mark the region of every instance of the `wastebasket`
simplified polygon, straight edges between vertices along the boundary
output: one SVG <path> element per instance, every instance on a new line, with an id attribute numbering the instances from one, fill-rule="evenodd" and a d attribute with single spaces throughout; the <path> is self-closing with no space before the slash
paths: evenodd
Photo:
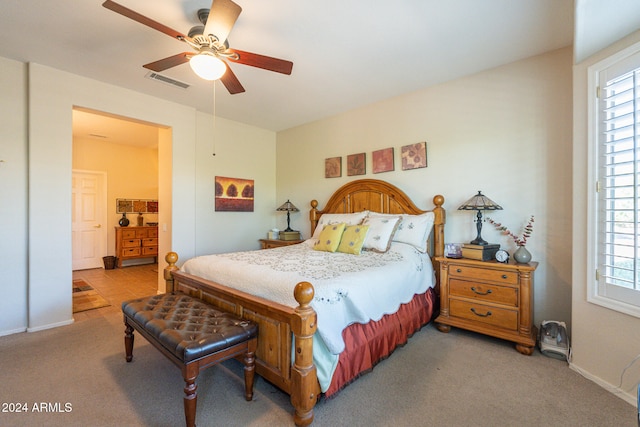
<path id="1" fill-rule="evenodd" d="M 106 270 L 114 269 L 115 267 L 116 261 L 116 257 L 114 256 L 104 256 L 103 259 L 105 271 Z"/>

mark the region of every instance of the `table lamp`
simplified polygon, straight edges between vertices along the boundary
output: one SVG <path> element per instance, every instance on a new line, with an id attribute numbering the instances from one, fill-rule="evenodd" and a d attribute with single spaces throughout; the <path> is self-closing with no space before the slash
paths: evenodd
<path id="1" fill-rule="evenodd" d="M 489 244 L 481 237 L 482 221 L 482 210 L 502 210 L 502 207 L 478 191 L 478 193 L 461 205 L 457 210 L 476 210 L 477 212 L 476 224 L 477 232 L 477 237 L 469 243 L 471 244 L 483 246 Z"/>
<path id="2" fill-rule="evenodd" d="M 284 204 L 277 208 L 277 211 L 286 211 L 287 213 L 287 228 L 283 231 L 287 232 L 294 231 L 290 226 L 290 212 L 297 212 L 300 210 L 292 204 L 288 199 Z"/>

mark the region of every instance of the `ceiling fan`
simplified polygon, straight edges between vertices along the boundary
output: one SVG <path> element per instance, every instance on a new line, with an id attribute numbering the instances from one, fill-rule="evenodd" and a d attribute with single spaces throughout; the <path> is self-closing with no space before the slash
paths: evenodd
<path id="1" fill-rule="evenodd" d="M 280 73 L 290 75 L 293 67 L 293 62 L 230 48 L 227 37 L 243 9 L 231 0 L 213 0 L 210 9 L 199 9 L 198 18 L 202 24 L 195 26 L 185 35 L 111 0 L 107 0 L 102 4 L 106 8 L 186 43 L 193 48 L 194 52 L 184 52 L 153 62 L 143 65 L 143 67 L 156 72 L 160 72 L 178 65 L 189 62 L 195 73 L 206 80 L 215 80 L 220 79 L 230 94 L 246 92 L 225 60 Z"/>

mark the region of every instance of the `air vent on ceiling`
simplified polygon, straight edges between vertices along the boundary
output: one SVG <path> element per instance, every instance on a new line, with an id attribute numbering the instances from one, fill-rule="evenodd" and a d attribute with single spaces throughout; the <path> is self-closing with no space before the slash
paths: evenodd
<path id="1" fill-rule="evenodd" d="M 154 80 L 177 87 L 182 89 L 186 89 L 191 86 L 188 84 L 154 72 L 150 72 L 145 75 L 146 78 Z"/>

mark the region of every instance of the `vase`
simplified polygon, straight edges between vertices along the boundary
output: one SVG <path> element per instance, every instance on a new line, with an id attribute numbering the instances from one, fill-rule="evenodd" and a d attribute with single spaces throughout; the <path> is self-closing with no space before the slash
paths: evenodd
<path id="1" fill-rule="evenodd" d="M 128 226 L 130 222 L 128 218 L 126 217 L 126 213 L 123 213 L 122 216 L 118 222 L 121 227 L 126 227 Z"/>
<path id="2" fill-rule="evenodd" d="M 517 250 L 514 252 L 513 257 L 516 262 L 524 264 L 524 263 L 528 263 L 531 261 L 532 257 L 531 253 L 527 250 L 525 246 L 519 246 Z"/>
<path id="3" fill-rule="evenodd" d="M 144 221 L 144 217 L 143 217 L 142 213 L 139 213 L 137 219 L 137 225 L 139 226 L 143 226 Z"/>

